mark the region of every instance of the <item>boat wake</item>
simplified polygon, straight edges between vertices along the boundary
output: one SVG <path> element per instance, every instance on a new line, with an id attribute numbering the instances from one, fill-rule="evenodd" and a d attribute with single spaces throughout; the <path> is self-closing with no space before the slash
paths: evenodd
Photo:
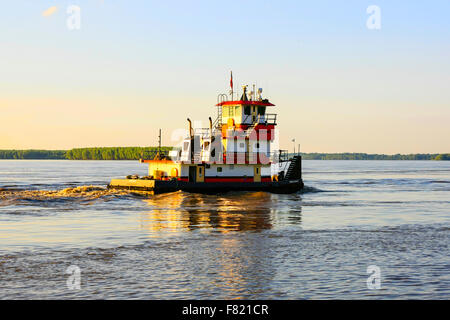
<path id="1" fill-rule="evenodd" d="M 312 193 L 325 192 L 327 191 L 323 190 L 310 186 L 307 186 L 305 185 L 302 190 L 299 191 L 299 193 Z"/>
<path id="2" fill-rule="evenodd" d="M 114 190 L 99 186 L 94 186 L 82 186 L 67 188 L 60 190 L 31 190 L 9 189 L 0 189 L 0 206 L 10 205 L 22 200 L 37 201 L 64 200 L 64 199 L 93 200 L 110 195 L 125 195 L 129 193 L 125 191 Z"/>
<path id="3" fill-rule="evenodd" d="M 63 203 L 76 203 L 89 204 L 93 201 L 107 201 L 118 198 L 123 199 L 128 197 L 137 198 L 148 198 L 151 194 L 154 198 L 159 196 L 149 192 L 130 191 L 121 189 L 109 189 L 102 186 L 87 185 L 83 186 L 71 187 L 62 189 L 50 190 L 21 189 L 15 188 L 0 188 L 0 207 L 19 205 L 37 205 L 46 207 L 51 206 L 59 206 Z M 327 191 L 306 185 L 299 193 L 312 193 L 325 192 Z M 235 194 L 232 191 L 230 195 Z"/>

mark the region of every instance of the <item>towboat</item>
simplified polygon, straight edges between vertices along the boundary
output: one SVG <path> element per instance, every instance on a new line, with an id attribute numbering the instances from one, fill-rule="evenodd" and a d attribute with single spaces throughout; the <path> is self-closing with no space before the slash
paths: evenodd
<path id="1" fill-rule="evenodd" d="M 232 80 L 229 94 L 219 94 L 217 98 L 217 116 L 214 122 L 209 116 L 209 127 L 194 128 L 188 117 L 188 130 L 185 137 L 178 146 L 167 152 L 161 151 L 161 134 L 158 151 L 143 153 L 139 161 L 148 165 L 148 177 L 129 176 L 125 179 L 112 179 L 108 187 L 138 191 L 150 191 L 156 193 L 171 192 L 180 190 L 188 192 L 211 193 L 234 191 L 263 191 L 277 193 L 292 193 L 301 190 L 304 186 L 302 178 L 302 159 L 299 153 L 290 154 L 285 150 L 278 150 L 277 114 L 266 112 L 276 106 L 262 96 L 262 88 L 248 92 L 248 85 L 243 85 L 240 100 L 234 100 Z"/>

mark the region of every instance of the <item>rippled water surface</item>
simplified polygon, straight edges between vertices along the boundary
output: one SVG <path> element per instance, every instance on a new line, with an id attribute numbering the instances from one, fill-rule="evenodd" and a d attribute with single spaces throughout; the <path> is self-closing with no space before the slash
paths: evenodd
<path id="1" fill-rule="evenodd" d="M 146 175 L 146 166 L 135 161 L 5 161 L 0 161 L 0 298 L 59 299 L 63 298 L 114 299 L 303 299 L 307 298 L 408 299 L 450 299 L 450 162 L 424 161 L 304 161 L 304 180 L 307 187 L 300 194 L 280 195 L 258 192 L 233 192 L 214 195 L 203 195 L 180 192 L 158 195 L 129 194 L 104 189 L 110 178 L 134 174 Z M 381 289 L 369 290 L 367 286 L 367 269 L 371 264 L 380 268 Z M 80 268 L 81 290 L 70 290 L 66 283 L 70 276 L 66 271 L 71 264 Z"/>

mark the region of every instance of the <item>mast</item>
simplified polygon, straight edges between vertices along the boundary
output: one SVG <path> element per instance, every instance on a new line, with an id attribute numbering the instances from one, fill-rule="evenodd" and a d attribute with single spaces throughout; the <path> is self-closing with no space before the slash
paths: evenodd
<path id="1" fill-rule="evenodd" d="M 231 90 L 231 97 L 232 95 L 231 101 L 235 100 L 234 99 L 234 93 L 233 86 L 234 88 L 233 83 L 233 79 L 232 70 L 231 72 L 230 84 Z"/>
<path id="2" fill-rule="evenodd" d="M 161 154 L 161 127 L 159 130 L 158 145 L 158 154 Z"/>

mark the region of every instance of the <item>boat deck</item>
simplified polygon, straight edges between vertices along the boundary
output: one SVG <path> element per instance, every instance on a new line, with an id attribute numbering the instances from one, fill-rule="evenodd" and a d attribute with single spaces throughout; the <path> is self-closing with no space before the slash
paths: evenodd
<path id="1" fill-rule="evenodd" d="M 120 189 L 124 189 L 134 191 L 151 191 L 157 193 L 161 193 L 172 192 L 180 190 L 188 192 L 205 193 L 214 193 L 232 191 L 263 191 L 277 193 L 291 193 L 296 192 L 302 189 L 304 185 L 302 179 L 263 182 L 250 182 L 246 183 L 238 182 L 211 182 L 207 183 L 201 182 L 187 182 L 176 180 L 130 179 L 112 179 L 107 188 Z"/>

